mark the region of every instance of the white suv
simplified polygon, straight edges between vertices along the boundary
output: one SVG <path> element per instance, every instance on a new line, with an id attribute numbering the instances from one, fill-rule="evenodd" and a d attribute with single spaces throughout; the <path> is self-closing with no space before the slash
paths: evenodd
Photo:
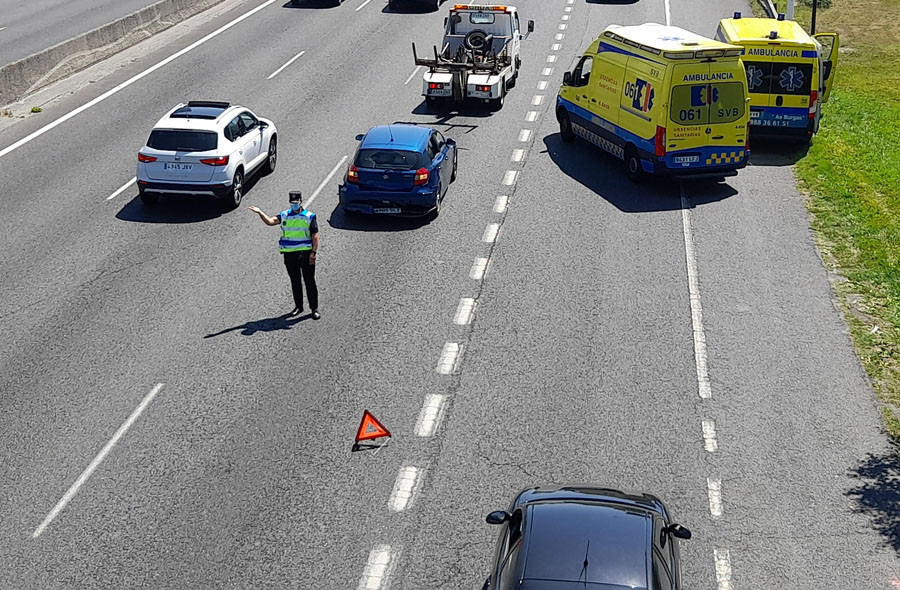
<path id="1" fill-rule="evenodd" d="M 275 125 L 269 120 L 258 118 L 248 109 L 222 102 L 193 101 L 177 106 L 164 116 L 154 127 L 145 146 L 138 152 L 137 183 L 142 202 L 149 205 L 155 204 L 161 195 L 212 195 L 222 200 L 228 208 L 235 208 L 241 203 L 245 177 L 261 167 L 268 174 L 274 170 L 277 158 L 277 133 Z"/>

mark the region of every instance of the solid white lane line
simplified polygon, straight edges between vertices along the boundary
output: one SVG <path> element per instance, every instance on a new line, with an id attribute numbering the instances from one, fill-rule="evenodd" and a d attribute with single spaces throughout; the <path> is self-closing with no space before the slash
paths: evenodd
<path id="1" fill-rule="evenodd" d="M 414 466 L 404 466 L 400 471 L 389 500 L 389 507 L 396 512 L 400 512 L 411 506 L 415 495 L 417 493 L 423 478 L 424 471 Z"/>
<path id="2" fill-rule="evenodd" d="M 491 223 L 486 226 L 483 236 L 482 241 L 486 243 L 493 243 L 496 239 L 499 231 L 500 225 L 497 223 Z"/>
<path id="3" fill-rule="evenodd" d="M 414 70 L 406 80 L 404 84 L 404 85 L 408 85 L 411 80 L 415 77 L 417 73 L 421 70 L 422 66 L 417 66 Z"/>
<path id="4" fill-rule="evenodd" d="M 391 572 L 396 556 L 389 545 L 381 544 L 375 546 L 370 552 L 364 571 L 363 575 L 358 586 L 358 590 L 380 590 Z"/>
<path id="5" fill-rule="evenodd" d="M 511 156 L 511 161 L 515 162 L 519 162 L 523 161 L 525 154 L 525 149 L 514 149 Z"/>
<path id="6" fill-rule="evenodd" d="M 538 81 L 537 89 L 541 91 L 543 91 L 547 89 L 548 85 L 548 81 L 540 81 L 539 83 Z"/>
<path id="7" fill-rule="evenodd" d="M 721 480 L 715 479 L 707 478 L 708 490 L 709 506 L 711 514 L 716 517 L 721 516 L 723 512 L 722 499 L 722 485 Z"/>
<path id="8" fill-rule="evenodd" d="M 458 343 L 446 342 L 443 348 L 436 370 L 439 374 L 448 375 L 454 372 L 459 358 L 460 350 L 460 346 Z"/>
<path id="9" fill-rule="evenodd" d="M 496 198 L 493 211 L 496 213 L 504 213 L 508 207 L 508 203 L 509 197 L 505 195 L 501 195 Z"/>
<path id="10" fill-rule="evenodd" d="M 555 63 L 557 60 L 557 56 L 555 55 L 548 55 L 546 59 L 547 62 L 550 63 Z"/>
<path id="11" fill-rule="evenodd" d="M 544 95 L 534 95 L 531 103 L 533 106 L 537 106 L 541 105 L 544 99 Z"/>
<path id="12" fill-rule="evenodd" d="M 470 324 L 473 317 L 476 303 L 473 298 L 461 298 L 454 319 L 454 323 L 457 325 L 466 325 Z"/>
<path id="13" fill-rule="evenodd" d="M 699 284 L 699 274 L 691 225 L 689 205 L 685 191 L 682 185 L 681 192 L 682 218 L 691 312 L 696 368 L 698 384 L 698 392 L 701 398 L 711 398 L 711 391 L 707 361 L 708 360 Z"/>
<path id="14" fill-rule="evenodd" d="M 536 111 L 529 111 L 526 115 L 526 122 L 535 122 L 538 117 L 538 112 Z"/>
<path id="15" fill-rule="evenodd" d="M 512 170 L 508 170 L 505 174 L 502 183 L 505 186 L 514 186 L 517 180 L 518 175 L 518 171 Z"/>
<path id="16" fill-rule="evenodd" d="M 469 275 L 471 279 L 478 280 L 483 280 L 488 264 L 488 258 L 476 258 L 470 271 Z"/>
<path id="17" fill-rule="evenodd" d="M 718 590 L 731 590 L 732 586 L 732 570 L 729 550 L 725 549 L 714 549 L 715 566 Z"/>
<path id="18" fill-rule="evenodd" d="M 559 33 L 555 34 L 555 39 L 558 41 L 560 41 L 564 39 L 565 35 L 564 33 Z"/>
<path id="19" fill-rule="evenodd" d="M 106 99 L 145 77 L 217 36 L 253 15 L 279 0 L 266 0 L 261 4 L 186 47 L 97 97 L 42 127 L 32 133 L 0 151 L 0 158 L 15 150 Z"/>
<path id="20" fill-rule="evenodd" d="M 665 14 L 665 23 L 667 26 L 671 25 L 671 13 L 670 0 L 664 0 Z"/>
<path id="21" fill-rule="evenodd" d="M 268 80 L 272 79 L 280 73 L 303 55 L 305 54 L 305 51 L 301 51 L 289 60 L 283 65 L 274 72 L 268 76 Z"/>
<path id="22" fill-rule="evenodd" d="M 518 142 L 527 142 L 531 139 L 532 131 L 528 129 L 521 129 L 518 138 Z"/>
<path id="23" fill-rule="evenodd" d="M 544 67 L 542 71 L 542 76 L 549 76 L 553 73 L 553 68 L 551 67 Z"/>
<path id="24" fill-rule="evenodd" d="M 120 195 L 132 185 L 136 183 L 136 177 L 134 177 L 121 187 L 109 196 L 106 200 L 111 200 Z"/>
<path id="25" fill-rule="evenodd" d="M 358 11 L 362 9 L 372 1 L 373 0 L 365 0 L 362 4 L 355 9 L 355 11 Z"/>
<path id="26" fill-rule="evenodd" d="M 160 382 L 148 393 L 137 407 L 115 433 L 68 490 L 32 534 L 32 538 L 37 538 L 66 506 L 102 462 L 115 445 L 127 431 L 156 396 L 164 385 Z"/>
<path id="27" fill-rule="evenodd" d="M 718 447 L 715 422 L 712 420 L 702 420 L 702 430 L 705 449 L 710 452 L 715 452 Z"/>
<path id="28" fill-rule="evenodd" d="M 415 432 L 418 437 L 429 437 L 434 435 L 440 425 L 443 417 L 446 399 L 445 395 L 435 394 L 429 394 L 424 403 L 416 424 Z"/>
<path id="29" fill-rule="evenodd" d="M 348 156 L 344 155 L 341 159 L 315 190 L 312 195 L 304 204 L 304 206 L 309 206 L 321 192 L 347 160 Z"/>

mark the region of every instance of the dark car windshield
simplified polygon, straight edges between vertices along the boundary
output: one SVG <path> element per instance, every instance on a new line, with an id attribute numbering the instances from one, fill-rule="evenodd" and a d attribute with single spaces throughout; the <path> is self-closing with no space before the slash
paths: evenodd
<path id="1" fill-rule="evenodd" d="M 151 132 L 147 144 L 149 148 L 160 150 L 190 152 L 207 151 L 217 149 L 217 134 L 213 132 L 207 132 L 183 130 L 155 130 Z"/>
<path id="2" fill-rule="evenodd" d="M 360 168 L 388 170 L 415 170 L 426 165 L 425 158 L 422 154 L 413 151 L 390 149 L 360 149 L 356 158 L 355 165 Z"/>

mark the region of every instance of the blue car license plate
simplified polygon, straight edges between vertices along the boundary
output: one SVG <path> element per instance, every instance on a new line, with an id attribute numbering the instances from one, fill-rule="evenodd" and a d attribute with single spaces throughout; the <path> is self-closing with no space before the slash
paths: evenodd
<path id="1" fill-rule="evenodd" d="M 377 214 L 397 214 L 401 213 L 401 208 L 373 208 L 373 212 Z"/>

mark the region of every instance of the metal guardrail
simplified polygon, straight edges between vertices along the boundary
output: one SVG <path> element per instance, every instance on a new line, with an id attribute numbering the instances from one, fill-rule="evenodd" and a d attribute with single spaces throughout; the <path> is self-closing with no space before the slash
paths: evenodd
<path id="1" fill-rule="evenodd" d="M 773 1 L 774 0 L 757 0 L 763 9 L 766 13 L 768 17 L 773 18 L 777 18 L 778 12 L 777 8 Z"/>

